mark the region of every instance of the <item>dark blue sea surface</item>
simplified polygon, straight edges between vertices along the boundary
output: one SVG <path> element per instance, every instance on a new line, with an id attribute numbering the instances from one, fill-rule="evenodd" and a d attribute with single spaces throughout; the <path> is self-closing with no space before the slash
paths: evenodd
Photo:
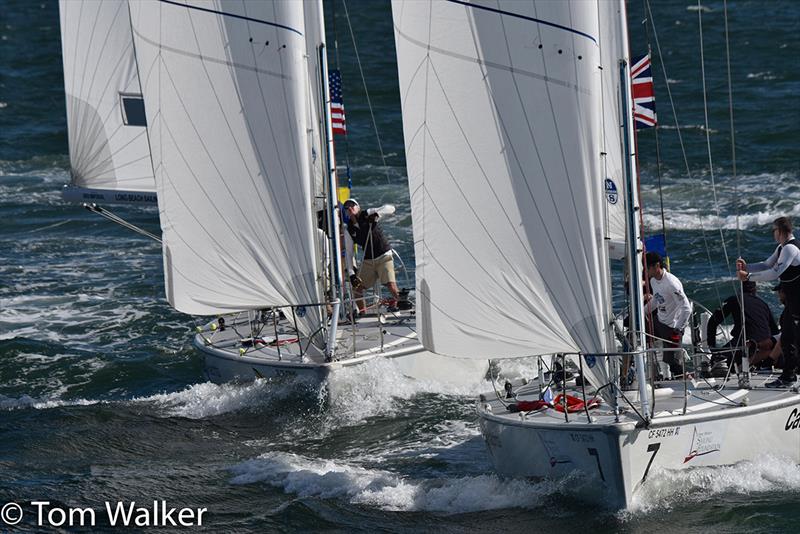
<path id="1" fill-rule="evenodd" d="M 336 375 L 322 390 L 290 382 L 219 386 L 205 381 L 200 356 L 188 345 L 193 326 L 201 320 L 174 312 L 165 301 L 160 246 L 60 199 L 60 187 L 70 179 L 57 1 L 0 0 L 0 426 L 0 503 L 50 500 L 54 505 L 102 508 L 105 501 L 167 501 L 172 506 L 207 507 L 206 529 L 227 532 L 279 531 L 602 532 L 796 532 L 800 521 L 800 467 L 769 458 L 733 467 L 655 474 L 640 507 L 616 514 L 588 502 L 580 481 L 553 483 L 501 479 L 493 474 L 477 425 L 473 402 L 481 387 L 460 389 L 406 379 L 387 361 Z M 691 297 L 712 308 L 732 291 L 729 265 L 737 255 L 760 261 L 774 249 L 768 225 L 778 215 L 800 215 L 800 3 L 789 1 L 728 1 L 736 134 L 736 176 L 732 163 L 722 1 L 692 2 L 671 0 L 652 3 L 662 58 L 654 51 L 661 162 L 659 174 L 653 130 L 639 133 L 645 222 L 650 232 L 661 231 L 661 196 L 672 266 Z M 387 163 L 381 162 L 341 0 L 327 4 L 329 32 L 335 17 L 348 118 L 348 147 L 338 155 L 350 161 L 355 195 L 364 204 L 395 203 L 399 213 L 385 224 L 387 232 L 413 272 L 413 246 L 390 8 L 387 2 L 353 1 L 347 3 Z M 629 3 L 633 53 L 647 49 L 642 1 Z M 156 211 L 121 207 L 116 212 L 138 225 L 158 233 Z M 702 14 L 710 129 L 704 119 L 698 20 Z M 685 164 L 666 91 L 669 86 L 687 154 Z M 21 530 L 36 531 L 33 508 L 27 504 Z M 777 312 L 777 302 L 765 283 L 761 291 Z M 714 164 L 709 166 L 706 131 Z"/>

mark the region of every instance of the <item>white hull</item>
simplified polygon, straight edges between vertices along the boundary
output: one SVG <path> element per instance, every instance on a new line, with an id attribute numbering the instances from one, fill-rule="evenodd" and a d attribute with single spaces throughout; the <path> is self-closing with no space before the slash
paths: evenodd
<path id="1" fill-rule="evenodd" d="M 396 314 L 383 325 L 384 338 L 376 334 L 377 318 L 366 318 L 358 323 L 355 334 L 358 350 L 341 348 L 332 362 L 325 362 L 321 356 L 299 355 L 297 343 L 283 345 L 280 354 L 275 346 L 263 346 L 255 350 L 249 348 L 242 353 L 240 340 L 228 330 L 210 335 L 208 328 L 194 337 L 193 344 L 203 356 L 207 378 L 216 383 L 253 381 L 258 378 L 297 377 L 314 382 L 323 382 L 333 372 L 367 363 L 378 358 L 388 359 L 395 363 L 401 373 L 412 378 L 457 386 L 478 386 L 485 377 L 488 370 L 488 360 L 464 360 L 438 355 L 425 350 L 415 336 L 413 315 Z M 352 342 L 353 332 L 351 325 L 340 325 L 339 345 L 344 346 Z"/>
<path id="2" fill-rule="evenodd" d="M 560 478 L 578 472 L 591 480 L 598 501 L 613 508 L 628 508 L 634 503 L 638 492 L 649 476 L 660 470 L 682 470 L 696 467 L 730 465 L 749 460 L 754 460 L 767 454 L 783 457 L 800 464 L 800 395 L 789 391 L 761 390 L 744 391 L 732 389 L 728 397 L 763 397 L 756 403 L 740 407 L 726 407 L 694 405 L 695 412 L 684 415 L 668 415 L 663 412 L 646 428 L 627 417 L 617 424 L 612 417 L 596 417 L 594 422 L 588 423 L 585 413 L 570 414 L 570 423 L 565 422 L 564 414 L 551 409 L 525 418 L 504 411 L 502 405 L 482 402 L 479 407 L 480 425 L 495 469 L 502 475 L 515 477 Z"/>

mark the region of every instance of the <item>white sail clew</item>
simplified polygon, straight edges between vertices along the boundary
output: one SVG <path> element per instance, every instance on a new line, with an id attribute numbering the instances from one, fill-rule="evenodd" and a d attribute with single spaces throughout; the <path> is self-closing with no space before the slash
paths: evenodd
<path id="1" fill-rule="evenodd" d="M 73 1 L 61 0 L 59 5 L 71 169 L 71 185 L 64 190 L 64 196 L 69 200 L 92 202 L 115 202 L 156 203 L 155 185 L 144 118 L 140 85 L 136 67 L 127 0 L 95 0 Z"/>
<path id="2" fill-rule="evenodd" d="M 419 329 L 426 349 L 442 354 L 472 358 L 502 358 L 565 352 L 601 353 L 607 351 L 610 305 L 602 152 L 602 109 L 598 9 L 596 2 L 553 2 L 548 0 L 527 2 L 394 2 L 393 9 L 406 150 L 414 225 Z"/>
<path id="3" fill-rule="evenodd" d="M 318 269 L 315 256 L 316 218 L 312 217 L 311 152 L 309 140 L 309 76 L 306 60 L 304 3 L 291 1 L 196 1 L 180 2 L 149 0 L 130 3 L 137 58 L 142 80 L 159 201 L 167 298 L 181 312 L 205 315 L 276 306 L 318 303 L 322 298 L 318 289 Z M 320 326 L 320 308 L 311 306 L 300 320 L 306 334 Z"/>
<path id="4" fill-rule="evenodd" d="M 603 111 L 604 121 L 602 159 L 606 209 L 606 234 L 610 257 L 619 260 L 627 254 L 626 244 L 626 204 L 624 174 L 624 161 L 622 155 L 623 122 L 620 99 L 621 90 L 618 60 L 628 57 L 628 46 L 622 39 L 626 32 L 621 26 L 620 2 L 604 1 L 597 4 L 600 32 L 599 42 L 603 69 L 602 73 Z"/>

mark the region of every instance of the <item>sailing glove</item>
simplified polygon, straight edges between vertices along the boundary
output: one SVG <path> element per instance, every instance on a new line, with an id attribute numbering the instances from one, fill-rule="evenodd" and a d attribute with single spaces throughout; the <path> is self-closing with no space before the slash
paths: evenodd
<path id="1" fill-rule="evenodd" d="M 351 274 L 349 278 L 352 286 L 355 289 L 359 289 L 362 285 L 362 280 L 355 274 Z"/>

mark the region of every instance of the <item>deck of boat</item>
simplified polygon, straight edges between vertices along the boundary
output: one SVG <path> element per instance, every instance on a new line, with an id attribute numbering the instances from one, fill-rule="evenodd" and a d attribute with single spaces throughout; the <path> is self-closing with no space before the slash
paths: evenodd
<path id="1" fill-rule="evenodd" d="M 751 374 L 750 389 L 739 388 L 735 374 L 725 382 L 720 378 L 677 380 L 657 382 L 655 390 L 655 400 L 651 404 L 653 417 L 649 426 L 656 426 L 661 422 L 667 423 L 676 417 L 698 419 L 725 417 L 729 411 L 733 417 L 741 408 L 749 407 L 748 411 L 768 408 L 797 402 L 798 392 L 796 388 L 765 388 L 764 384 L 776 378 L 781 372 L 762 372 Z M 641 411 L 637 391 L 622 392 L 628 400 L 621 399 L 618 420 L 610 405 L 603 400 L 597 408 L 576 411 L 567 415 L 551 407 L 530 411 L 510 411 L 510 407 L 521 401 L 535 401 L 539 399 L 539 384 L 535 381 L 514 388 L 515 398 L 506 398 L 505 391 L 482 394 L 479 409 L 482 414 L 509 424 L 537 425 L 542 424 L 562 425 L 567 422 L 578 424 L 639 424 L 643 421 L 636 410 Z M 574 381 L 567 383 L 566 394 L 584 400 L 584 389 L 575 386 Z M 596 397 L 596 390 L 588 385 L 585 389 L 585 399 L 590 400 Z M 560 389 L 556 394 L 564 392 Z"/>
<path id="2" fill-rule="evenodd" d="M 286 363 L 325 364 L 324 356 L 318 351 L 309 350 L 309 339 L 304 337 L 298 338 L 293 322 L 286 318 L 281 318 L 277 323 L 255 324 L 245 318 L 234 321 L 230 320 L 223 329 L 204 328 L 196 337 L 195 341 L 199 348 L 212 349 L 237 357 L 245 357 L 270 362 L 280 361 Z M 397 354 L 413 351 L 422 350 L 415 328 L 415 314 L 412 310 L 363 315 L 353 324 L 339 323 L 334 361 L 344 362 L 386 353 Z"/>

